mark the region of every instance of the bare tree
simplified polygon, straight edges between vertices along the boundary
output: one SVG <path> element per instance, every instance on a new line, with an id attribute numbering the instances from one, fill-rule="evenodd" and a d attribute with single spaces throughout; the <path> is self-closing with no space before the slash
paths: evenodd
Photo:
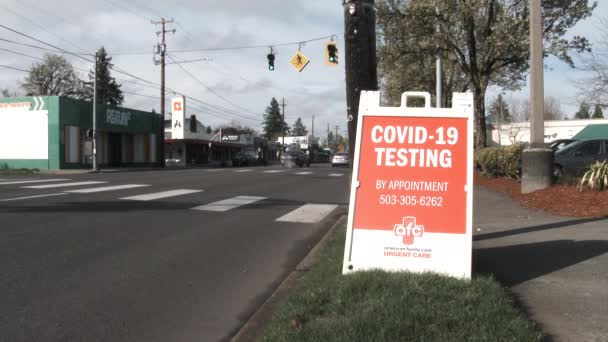
<path id="1" fill-rule="evenodd" d="M 63 56 L 51 54 L 45 54 L 43 62 L 33 64 L 22 85 L 25 91 L 27 96 L 38 95 L 50 95 L 78 97 L 82 94 L 82 86 L 81 81 L 76 74 L 72 66 Z"/>
<path id="2" fill-rule="evenodd" d="M 553 96 L 545 97 L 544 104 L 544 120 L 560 120 L 564 119 L 565 115 L 561 109 L 561 105 L 559 100 Z"/>
<path id="3" fill-rule="evenodd" d="M 579 95 L 585 102 L 605 104 L 608 103 L 608 20 L 605 18 L 599 18 L 596 28 L 601 37 L 595 45 L 591 55 L 583 58 L 583 64 L 578 68 L 593 74 L 588 78 L 578 82 Z"/>

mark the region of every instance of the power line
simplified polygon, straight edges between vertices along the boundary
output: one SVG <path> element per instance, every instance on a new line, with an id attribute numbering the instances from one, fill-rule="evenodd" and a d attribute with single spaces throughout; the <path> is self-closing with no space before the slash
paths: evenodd
<path id="1" fill-rule="evenodd" d="M 95 62 L 88 59 L 81 56 L 60 48 L 51 44 L 50 44 L 38 39 L 31 36 L 8 27 L 4 25 L 0 24 L 0 28 L 1 27 L 12 32 L 43 44 L 64 52 L 91 63 Z"/>
<path id="2" fill-rule="evenodd" d="M 299 45 L 333 38 L 339 35 L 330 35 L 322 37 L 310 39 L 294 42 L 289 42 L 283 43 L 258 45 L 242 46 L 225 47 L 211 48 L 191 49 L 187 50 L 180 50 L 166 51 L 169 53 L 177 53 L 198 52 L 223 51 L 253 49 L 263 48 L 266 49 L 271 46 L 274 47 L 286 46 Z M 113 56 L 126 55 L 133 55 L 152 54 L 149 52 L 128 52 L 124 53 L 116 53 L 112 54 Z"/>
<path id="3" fill-rule="evenodd" d="M 28 73 L 29 71 L 13 67 L 4 65 L 0 65 L 0 67 L 1 67 L 14 70 L 23 72 Z"/>
<path id="4" fill-rule="evenodd" d="M 257 115 L 257 114 L 243 107 L 238 105 L 219 94 L 187 70 L 180 64 L 176 65 L 181 68 L 184 72 L 197 81 L 204 87 L 219 98 L 230 104 L 235 107 L 243 110 L 252 114 Z M 170 55 L 167 56 L 173 61 L 176 62 L 174 58 Z"/>
<path id="5" fill-rule="evenodd" d="M 62 41 L 66 42 L 75 47 L 87 53 L 89 52 L 85 49 L 77 45 L 66 39 L 55 34 L 47 29 L 43 26 L 33 21 L 27 17 L 20 14 L 12 10 L 9 7 L 5 6 L 1 6 L 4 8 L 9 12 L 19 17 L 42 30 L 48 33 L 58 39 Z"/>
<path id="6" fill-rule="evenodd" d="M 42 47 L 36 45 L 32 45 L 11 40 L 3 38 L 0 38 L 0 41 L 8 42 L 9 43 L 18 45 L 25 46 L 38 49 L 56 53 L 65 54 L 65 52 L 63 51 L 55 50 Z"/>

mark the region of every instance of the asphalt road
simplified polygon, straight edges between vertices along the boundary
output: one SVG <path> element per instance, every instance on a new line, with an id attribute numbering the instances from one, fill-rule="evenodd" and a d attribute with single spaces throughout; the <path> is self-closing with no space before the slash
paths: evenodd
<path id="1" fill-rule="evenodd" d="M 316 166 L 312 168 L 284 169 L 273 167 L 123 172 L 88 174 L 18 176 L 0 176 L 0 341 L 218 341 L 230 338 L 316 243 L 340 214 L 347 210 L 350 170 Z"/>

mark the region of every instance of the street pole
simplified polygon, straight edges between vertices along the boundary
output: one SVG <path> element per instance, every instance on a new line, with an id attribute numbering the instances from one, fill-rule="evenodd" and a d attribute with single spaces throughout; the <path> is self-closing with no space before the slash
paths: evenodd
<path id="1" fill-rule="evenodd" d="M 543 76 L 543 22 L 541 0 L 529 0 L 530 14 L 530 64 L 531 68 L 530 85 L 530 146 L 522 153 L 522 179 L 521 183 L 522 193 L 528 193 L 551 186 L 553 170 L 553 155 L 552 151 L 544 146 L 544 99 Z"/>
<path id="2" fill-rule="evenodd" d="M 335 151 L 337 151 L 338 147 L 338 131 L 339 127 L 337 124 L 335 127 Z"/>
<path id="3" fill-rule="evenodd" d="M 98 54 L 96 51 L 95 56 L 94 78 L 93 85 L 93 109 L 92 136 L 93 134 L 92 141 L 92 155 L 93 153 L 92 166 L 94 171 L 97 171 L 97 153 L 96 148 L 97 126 L 97 118 L 96 120 L 97 115 L 96 110 L 97 112 L 97 86 L 98 58 Z"/>
<path id="4" fill-rule="evenodd" d="M 436 65 L 436 108 L 440 108 L 442 107 L 441 103 L 442 97 L 442 62 L 441 57 L 438 50 L 437 54 Z M 439 21 L 436 26 L 436 32 L 439 33 L 440 29 L 439 25 Z M 436 5 L 436 14 L 439 15 L 439 11 Z"/>
<path id="5" fill-rule="evenodd" d="M 282 97 L 282 131 L 282 139 L 281 148 L 279 152 L 279 157 L 280 159 L 282 155 L 282 151 L 284 148 L 285 130 L 285 106 L 286 106 L 284 97 L 283 99 Z"/>
<path id="6" fill-rule="evenodd" d="M 159 21 L 151 21 L 152 24 L 161 24 L 161 30 L 156 33 L 161 35 L 160 59 L 161 69 L 161 109 L 160 107 L 161 115 L 161 121 L 159 134 L 160 140 L 158 151 L 159 155 L 160 167 L 165 167 L 164 148 L 164 131 L 165 109 L 165 66 L 166 44 L 166 33 L 169 32 L 175 33 L 175 30 L 166 30 L 165 24 L 169 23 L 173 23 L 173 19 L 167 21 L 164 17 Z"/>
<path id="7" fill-rule="evenodd" d="M 356 139 L 360 93 L 364 90 L 378 90 L 376 48 L 375 19 L 374 0 L 344 0 L 343 4 L 345 20 L 345 65 L 346 81 L 347 115 L 348 147 L 351 165 L 354 161 L 354 154 Z"/>

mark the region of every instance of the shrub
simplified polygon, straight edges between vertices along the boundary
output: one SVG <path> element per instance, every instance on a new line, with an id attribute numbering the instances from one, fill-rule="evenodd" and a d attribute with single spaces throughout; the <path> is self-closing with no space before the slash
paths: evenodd
<path id="1" fill-rule="evenodd" d="M 578 185 L 579 191 L 583 191 L 586 186 L 592 190 L 602 191 L 608 188 L 608 161 L 604 161 L 602 162 L 595 162 L 587 172 L 583 176 L 580 181 Z"/>
<path id="2" fill-rule="evenodd" d="M 515 179 L 519 179 L 521 171 L 521 155 L 525 145 L 519 144 L 515 145 L 500 147 L 490 147 L 477 150 L 474 157 L 475 165 L 485 174 L 495 177 L 503 177 Z"/>

